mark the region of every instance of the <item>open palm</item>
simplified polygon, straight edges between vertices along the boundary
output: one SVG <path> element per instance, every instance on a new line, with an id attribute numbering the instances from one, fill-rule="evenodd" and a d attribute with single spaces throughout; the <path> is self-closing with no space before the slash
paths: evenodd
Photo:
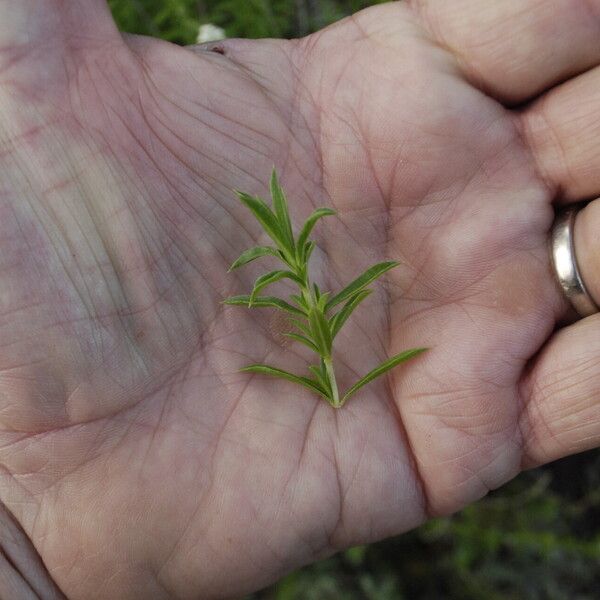
<path id="1" fill-rule="evenodd" d="M 573 407 L 581 421 L 572 422 L 552 402 L 562 397 L 553 345 L 532 363 L 566 309 L 551 276 L 546 244 L 555 188 L 540 175 L 523 116 L 505 108 L 491 96 L 514 102 L 533 97 L 562 73 L 522 88 L 508 72 L 497 85 L 485 76 L 485 65 L 456 58 L 440 40 L 434 43 L 435 13 L 398 3 L 373 8 L 301 41 L 231 41 L 197 49 L 182 49 L 159 41 L 119 35 L 102 0 L 23 2 L 15 8 L 0 0 L 0 448 L 2 500 L 31 539 L 52 577 L 69 598 L 220 598 L 257 589 L 295 567 L 345 547 L 405 531 L 431 516 L 455 511 L 515 476 L 521 469 L 594 445 L 598 431 L 584 428 L 593 408 Z M 262 266 L 255 263 L 228 276 L 227 268 L 240 252 L 267 239 L 231 191 L 235 188 L 263 196 L 274 164 L 289 198 L 293 222 L 300 224 L 317 206 L 333 206 L 339 214 L 318 224 L 312 265 L 322 289 L 337 290 L 375 261 L 397 260 L 402 263 L 353 316 L 338 338 L 336 364 L 343 389 L 390 355 L 421 345 L 431 350 L 363 389 L 340 411 L 290 383 L 237 372 L 248 362 L 267 362 L 299 373 L 307 356 L 282 334 L 287 325 L 269 310 L 253 311 L 221 304 L 228 295 L 246 293 Z"/>

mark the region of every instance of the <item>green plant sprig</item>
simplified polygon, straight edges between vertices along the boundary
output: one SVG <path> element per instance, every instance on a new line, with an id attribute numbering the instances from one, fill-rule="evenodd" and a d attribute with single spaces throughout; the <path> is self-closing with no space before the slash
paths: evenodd
<path id="1" fill-rule="evenodd" d="M 423 352 L 425 348 L 410 349 L 387 360 L 361 378 L 343 396 L 339 391 L 332 359 L 333 342 L 338 333 L 356 308 L 373 292 L 368 286 L 399 263 L 392 261 L 381 262 L 369 268 L 341 291 L 332 296 L 330 292 L 322 293 L 317 284 L 310 281 L 308 267 L 311 255 L 316 245 L 309 237 L 314 227 L 321 218 L 337 214 L 333 209 L 321 208 L 314 211 L 303 226 L 297 238 L 294 237 L 286 199 L 274 169 L 270 183 L 272 209 L 261 199 L 236 190 L 241 202 L 251 211 L 273 242 L 275 246 L 257 246 L 246 251 L 231 265 L 229 272 L 264 256 L 277 257 L 283 264 L 285 268 L 267 273 L 257 279 L 250 295 L 233 296 L 225 300 L 224 304 L 254 307 L 271 307 L 288 313 L 295 330 L 284 335 L 306 346 L 319 356 L 318 364 L 308 366 L 313 377 L 300 376 L 269 365 L 254 364 L 243 367 L 242 372 L 259 373 L 281 378 L 298 384 L 325 398 L 333 407 L 339 408 L 355 393 L 366 384 L 398 365 Z M 268 285 L 287 278 L 297 285 L 299 293 L 290 295 L 290 302 L 276 297 L 259 295 Z"/>

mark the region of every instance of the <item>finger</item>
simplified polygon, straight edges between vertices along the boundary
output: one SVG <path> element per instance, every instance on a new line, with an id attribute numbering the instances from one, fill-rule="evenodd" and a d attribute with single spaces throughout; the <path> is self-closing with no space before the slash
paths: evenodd
<path id="1" fill-rule="evenodd" d="M 515 103 L 530 99 L 551 86 L 600 63 L 600 0 L 503 0 L 490 2 L 485 0 L 412 0 L 432 36 L 458 58 L 467 76 L 492 95 L 503 101 Z"/>
<path id="2" fill-rule="evenodd" d="M 600 307 L 600 237 L 598 233 L 600 229 L 600 200 L 596 200 L 590 203 L 577 214 L 574 229 L 574 236 L 575 254 L 579 271 L 588 292 L 596 304 Z"/>
<path id="3" fill-rule="evenodd" d="M 521 115 L 524 135 L 534 155 L 541 173 L 548 182 L 560 192 L 561 198 L 567 201 L 592 197 L 600 194 L 600 66 L 553 89 L 529 106 Z"/>
<path id="4" fill-rule="evenodd" d="M 521 418 L 521 429 L 524 441 L 524 467 L 528 468 L 539 465 L 596 447 L 600 444 L 600 313 L 559 331 L 551 340 L 538 358 L 521 388 L 524 407 Z"/>

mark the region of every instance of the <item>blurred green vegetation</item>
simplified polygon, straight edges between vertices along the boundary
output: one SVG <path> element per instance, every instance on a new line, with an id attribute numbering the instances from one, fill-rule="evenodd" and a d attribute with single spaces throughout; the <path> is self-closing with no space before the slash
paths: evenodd
<path id="1" fill-rule="evenodd" d="M 123 30 L 133 33 L 152 35 L 183 44 L 195 43 L 199 24 L 212 23 L 225 29 L 229 37 L 297 37 L 317 29 L 365 7 L 384 1 L 352 0 L 108 0 L 115 18 Z"/>
<path id="2" fill-rule="evenodd" d="M 600 599 L 600 452 L 591 452 L 560 461 L 548 467 L 525 473 L 506 486 L 452 517 L 434 520 L 414 531 L 396 538 L 368 546 L 355 548 L 292 574 L 271 589 L 250 596 L 248 600 L 595 600 Z"/>
<path id="3" fill-rule="evenodd" d="M 364 547 L 355 548 L 292 574 L 270 589 L 253 595 L 248 600 L 595 600 L 600 599 L 600 452 L 590 452 L 523 474 L 508 485 L 453 517 L 435 520 L 414 531 L 394 539 Z M 229 36 L 252 37 L 292 37 L 302 35 L 376 2 L 365 0 L 108 0 L 121 29 L 131 32 L 157 36 L 183 45 L 195 42 L 200 23 L 212 23 L 224 28 Z"/>

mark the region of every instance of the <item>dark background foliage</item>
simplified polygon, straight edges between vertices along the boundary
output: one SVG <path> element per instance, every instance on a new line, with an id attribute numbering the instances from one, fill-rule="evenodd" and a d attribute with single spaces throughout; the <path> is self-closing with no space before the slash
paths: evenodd
<path id="1" fill-rule="evenodd" d="M 435 520 L 408 534 L 373 545 L 355 548 L 290 575 L 272 588 L 253 595 L 247 600 L 434 600 L 447 598 L 461 600 L 595 600 L 600 598 L 600 452 L 595 451 L 570 458 L 524 474 L 478 503 L 449 518 Z M 376 2 L 365 0 L 108 0 L 121 29 L 125 31 L 156 36 L 181 44 L 194 44 L 200 24 L 211 23 L 224 28 L 230 37 L 298 37 Z"/>

